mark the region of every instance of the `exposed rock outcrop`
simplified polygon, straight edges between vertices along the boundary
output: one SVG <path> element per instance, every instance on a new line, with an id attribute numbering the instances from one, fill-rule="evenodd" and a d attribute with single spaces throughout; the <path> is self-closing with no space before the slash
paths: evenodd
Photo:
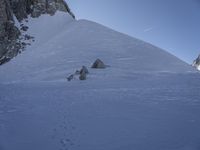
<path id="1" fill-rule="evenodd" d="M 80 71 L 80 75 L 82 72 L 86 72 L 84 73 L 89 74 L 89 72 L 86 66 L 82 66 L 81 70 Z"/>
<path id="2" fill-rule="evenodd" d="M 102 69 L 106 68 L 106 66 L 103 62 L 102 60 L 98 59 L 93 63 L 91 68 L 98 69 Z"/>
<path id="3" fill-rule="evenodd" d="M 15 26 L 15 21 L 16 19 L 20 22 L 24 19 L 28 17 L 29 14 L 32 17 L 38 17 L 43 14 L 47 14 L 54 15 L 56 11 L 61 11 L 69 13 L 74 19 L 75 17 L 73 14 L 70 10 L 67 4 L 64 0 L 0 0 L 0 65 L 8 61 L 12 58 L 16 56 L 21 50 L 25 48 L 26 44 L 25 43 L 20 41 L 19 36 L 21 35 L 21 31 L 26 31 L 29 29 L 28 28 L 22 25 L 20 28 Z M 25 36 L 29 36 L 31 35 L 27 35 Z"/>
<path id="4" fill-rule="evenodd" d="M 6 0 L 0 0 L 0 65 L 8 61 L 9 61 L 9 57 L 14 57 L 15 53 L 15 51 L 19 49 L 19 43 L 16 41 L 20 34 L 20 32 L 18 28 L 14 25 L 13 12 L 11 6 L 10 1 Z"/>
<path id="5" fill-rule="evenodd" d="M 66 78 L 68 79 L 66 80 L 70 81 L 76 78 L 77 75 L 79 78 L 79 80 L 86 80 L 87 76 L 88 73 L 89 75 L 89 72 L 86 66 L 81 66 L 83 67 L 79 70 L 76 70 L 74 74 L 72 74 Z"/>
<path id="6" fill-rule="evenodd" d="M 198 69 L 199 71 L 200 69 L 200 54 L 194 61 L 192 65 L 194 67 Z"/>
<path id="7" fill-rule="evenodd" d="M 82 80 L 86 80 L 87 74 L 89 74 L 89 72 L 86 66 L 82 66 L 82 70 L 81 68 L 80 73 L 79 79 Z"/>
<path id="8" fill-rule="evenodd" d="M 83 70 L 80 74 L 79 79 L 82 80 L 86 80 L 86 72 Z"/>

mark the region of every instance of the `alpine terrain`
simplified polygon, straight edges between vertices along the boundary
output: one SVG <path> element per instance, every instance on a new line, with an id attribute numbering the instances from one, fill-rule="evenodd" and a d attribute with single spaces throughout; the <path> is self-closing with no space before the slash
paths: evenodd
<path id="1" fill-rule="evenodd" d="M 165 51 L 150 44 L 113 30 L 91 21 L 85 20 L 76 20 L 64 1 L 53 0 L 45 1 L 39 0 L 26 4 L 21 0 L 12 5 L 6 0 L 0 0 L 0 2 L 12 6 L 9 10 L 11 14 L 11 28 L 14 35 L 18 32 L 17 36 L 10 36 L 8 30 L 1 32 L 7 35 L 8 39 L 3 38 L 1 51 L 2 57 L 5 61 L 0 67 L 0 150 L 200 150 L 200 75 L 194 68 Z M 12 10 L 25 10 L 14 7 L 21 2 L 26 6 L 25 18 Z M 16 49 L 11 44 L 23 45 Z M 11 46 L 13 50 L 4 48 Z M 32 8 L 41 8 L 36 11 Z"/>

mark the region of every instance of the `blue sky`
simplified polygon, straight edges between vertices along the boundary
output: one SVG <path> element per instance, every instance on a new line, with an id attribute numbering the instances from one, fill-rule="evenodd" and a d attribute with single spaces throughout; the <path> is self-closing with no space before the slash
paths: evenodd
<path id="1" fill-rule="evenodd" d="M 153 44 L 166 50 L 187 62 L 190 63 L 200 54 L 200 0 L 67 0 L 71 9 L 75 14 L 77 19 L 88 19 L 99 23 L 121 32 L 125 33 L 132 36 L 143 40 Z"/>

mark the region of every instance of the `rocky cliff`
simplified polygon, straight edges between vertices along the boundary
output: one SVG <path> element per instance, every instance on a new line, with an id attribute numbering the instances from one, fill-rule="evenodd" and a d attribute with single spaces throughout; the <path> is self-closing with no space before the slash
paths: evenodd
<path id="1" fill-rule="evenodd" d="M 200 54 L 194 61 L 192 65 L 194 67 L 198 69 L 199 71 L 200 69 Z"/>
<path id="2" fill-rule="evenodd" d="M 69 13 L 74 19 L 75 17 L 73 14 L 70 10 L 67 4 L 64 0 L 0 0 L 0 65 L 8 61 L 14 57 L 19 53 L 25 48 L 27 44 L 31 44 L 23 41 L 23 42 L 19 39 L 32 39 L 34 38 L 29 35 L 24 34 L 22 38 L 21 36 L 20 38 L 22 31 L 27 31 L 29 27 L 23 26 L 23 23 L 20 24 L 20 27 L 17 27 L 15 24 L 16 21 L 21 22 L 28 17 L 29 14 L 32 17 L 38 17 L 43 14 L 47 14 L 54 15 L 56 11 L 63 11 Z"/>

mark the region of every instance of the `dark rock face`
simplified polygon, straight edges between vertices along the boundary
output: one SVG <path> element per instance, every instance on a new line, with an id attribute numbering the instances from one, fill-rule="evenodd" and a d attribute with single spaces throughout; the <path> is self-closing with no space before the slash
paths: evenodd
<path id="1" fill-rule="evenodd" d="M 0 25 L 2 28 L 0 30 L 2 29 L 2 31 L 0 35 L 0 65 L 3 64 L 8 61 L 12 58 L 16 56 L 19 51 L 19 50 L 21 47 L 21 45 L 19 41 L 17 41 L 18 38 L 20 34 L 20 32 L 17 27 L 14 26 L 14 23 L 10 22 L 6 22 Z"/>
<path id="2" fill-rule="evenodd" d="M 80 73 L 79 79 L 82 80 L 86 80 L 87 74 L 89 74 L 89 72 L 86 66 L 82 66 L 82 70 L 81 68 Z"/>
<path id="3" fill-rule="evenodd" d="M 89 74 L 89 72 L 86 66 L 82 66 L 81 70 L 80 71 L 80 75 L 82 72 L 86 72 L 84 73 Z"/>
<path id="4" fill-rule="evenodd" d="M 12 14 L 10 3 L 8 0 L 0 0 L 0 23 L 3 24 L 1 23 L 9 21 L 13 19 Z"/>
<path id="5" fill-rule="evenodd" d="M 68 77 L 67 78 L 68 81 L 72 81 L 70 80 L 74 79 L 74 75 L 73 74 Z"/>
<path id="6" fill-rule="evenodd" d="M 64 0 L 31 0 L 32 2 L 31 7 L 32 5 L 31 16 L 33 17 L 37 17 L 41 15 L 42 14 L 47 14 L 45 13 L 52 15 L 54 15 L 57 10 L 67 12 L 74 18 L 75 18 L 75 17 L 71 11 L 70 10 L 67 4 Z"/>
<path id="7" fill-rule="evenodd" d="M 200 70 L 200 54 L 194 61 L 192 65 L 193 66 L 199 70 Z"/>
<path id="8" fill-rule="evenodd" d="M 67 12 L 74 18 L 75 18 L 73 14 L 70 10 L 67 4 L 64 0 L 0 0 L 0 65 L 8 61 L 17 55 L 20 51 L 26 47 L 26 44 L 25 44 L 19 40 L 19 36 L 21 35 L 21 31 L 27 31 L 28 27 L 21 25 L 20 29 L 15 26 L 14 17 L 20 22 L 24 19 L 29 15 L 32 17 L 38 17 L 43 14 L 47 14 L 54 15 L 57 10 Z M 26 35 L 26 37 L 28 36 L 32 38 L 30 35 Z"/>
<path id="9" fill-rule="evenodd" d="M 102 69 L 106 68 L 106 65 L 103 63 L 104 62 L 99 59 L 97 59 L 93 64 L 91 68 L 98 69 Z"/>
<path id="10" fill-rule="evenodd" d="M 14 57 L 15 54 L 19 47 L 19 43 L 15 40 L 19 37 L 20 33 L 19 29 L 14 25 L 13 14 L 12 9 L 10 3 L 10 1 L 6 0 L 0 0 L 0 65 L 8 61 L 9 59 L 9 57 Z M 14 53 L 11 53 L 12 52 Z"/>
<path id="11" fill-rule="evenodd" d="M 83 67 L 79 70 L 76 70 L 74 74 L 72 74 L 66 78 L 68 79 L 66 80 L 70 81 L 77 78 L 75 77 L 78 76 L 79 76 L 79 80 L 86 80 L 87 78 L 87 74 L 89 74 L 89 72 L 86 66 L 81 66 Z"/>
<path id="12" fill-rule="evenodd" d="M 17 19 L 20 21 L 28 17 L 26 16 L 30 14 L 33 17 L 38 17 L 43 14 L 47 14 L 54 15 L 57 10 L 65 12 L 68 12 L 74 19 L 75 17 L 69 8 L 67 4 L 64 0 L 8 0 L 6 1 L 10 1 L 10 5 L 13 12 Z"/>
<path id="13" fill-rule="evenodd" d="M 86 72 L 84 71 L 83 70 L 80 74 L 79 79 L 82 80 L 86 80 Z"/>

